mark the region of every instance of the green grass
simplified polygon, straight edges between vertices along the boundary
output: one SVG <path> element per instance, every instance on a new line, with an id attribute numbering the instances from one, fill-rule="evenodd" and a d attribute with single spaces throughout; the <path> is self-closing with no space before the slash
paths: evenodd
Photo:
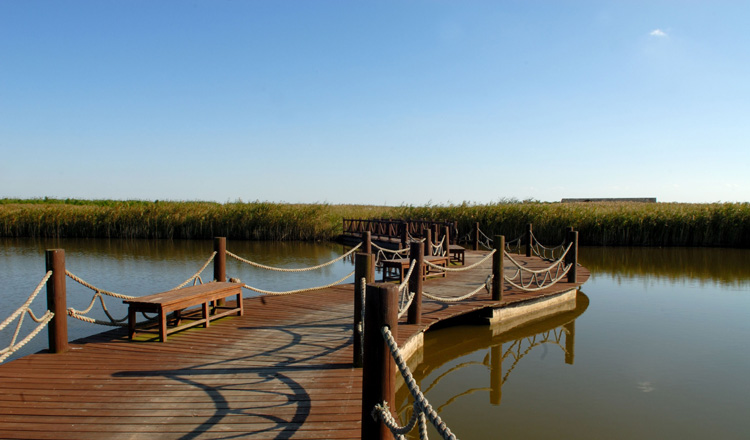
<path id="1" fill-rule="evenodd" d="M 578 231 L 581 245 L 672 246 L 717 246 L 750 247 L 750 203 L 685 204 L 667 203 L 577 203 L 503 202 L 485 205 L 464 203 L 459 205 L 386 207 L 382 206 L 314 204 L 286 204 L 263 202 L 235 203 L 56 199 L 0 199 L 0 236 L 15 237 L 161 238 L 174 239 L 209 238 L 222 235 L 232 239 L 265 240 L 331 240 L 341 233 L 343 218 L 403 218 L 458 221 L 461 235 L 471 230 L 477 221 L 487 235 L 502 234 L 511 240 L 524 232 L 526 223 L 533 223 L 535 234 L 543 243 L 556 244 L 562 242 L 564 228 L 571 225 Z"/>

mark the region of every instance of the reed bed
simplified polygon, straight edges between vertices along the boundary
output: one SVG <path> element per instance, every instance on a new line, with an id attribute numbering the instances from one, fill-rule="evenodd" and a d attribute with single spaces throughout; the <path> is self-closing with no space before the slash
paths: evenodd
<path id="1" fill-rule="evenodd" d="M 572 225 L 578 231 L 581 245 L 666 246 L 703 246 L 750 247 L 750 203 L 683 204 L 673 203 L 551 203 L 506 201 L 490 204 L 463 204 L 436 206 L 402 206 L 394 207 L 359 205 L 289 204 L 263 202 L 237 203 L 189 202 L 36 199 L 32 200 L 2 199 L 0 203 L 0 235 L 8 237 L 65 237 L 191 239 L 225 236 L 232 239 L 261 240 L 334 240 L 342 231 L 342 218 L 400 218 L 442 220 L 456 220 L 461 234 L 469 232 L 477 221 L 487 235 L 500 234 L 512 239 L 522 234 L 528 222 L 533 224 L 535 234 L 540 241 L 553 245 L 563 241 L 563 230 Z"/>

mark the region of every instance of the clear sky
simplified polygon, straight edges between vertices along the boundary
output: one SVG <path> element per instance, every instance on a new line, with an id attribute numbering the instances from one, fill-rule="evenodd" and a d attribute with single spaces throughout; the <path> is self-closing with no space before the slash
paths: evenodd
<path id="1" fill-rule="evenodd" d="M 134 199 L 405 204 L 487 203 L 506 198 L 558 201 L 565 197 L 657 197 L 659 201 L 697 202 L 750 201 L 750 3 L 746 1 L 333 1 L 69 1 L 0 0 L 0 197 L 33 197 Z"/>

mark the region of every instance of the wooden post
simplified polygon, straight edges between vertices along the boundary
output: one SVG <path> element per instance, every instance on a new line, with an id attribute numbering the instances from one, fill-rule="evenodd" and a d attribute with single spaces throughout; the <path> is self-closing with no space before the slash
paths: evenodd
<path id="1" fill-rule="evenodd" d="M 448 263 L 450 263 L 450 229 L 448 226 L 444 226 L 444 248 L 446 256 L 448 259 Z"/>
<path id="2" fill-rule="evenodd" d="M 53 353 L 60 353 L 68 351 L 67 313 L 66 294 L 66 284 L 65 251 L 62 249 L 51 249 L 46 251 L 46 271 L 53 271 L 52 275 L 48 280 L 46 285 L 47 291 L 47 308 L 55 314 L 48 326 L 49 351 Z"/>
<path id="3" fill-rule="evenodd" d="M 362 352 L 362 325 L 363 295 L 361 279 L 365 277 L 366 283 L 370 283 L 374 282 L 375 272 L 375 255 L 371 253 L 355 253 L 355 260 L 354 296 L 353 337 L 353 363 L 355 367 L 362 367 L 363 363 Z"/>
<path id="4" fill-rule="evenodd" d="M 502 393 L 502 343 L 491 347 L 490 348 L 490 403 L 496 406 L 500 405 Z"/>
<path id="5" fill-rule="evenodd" d="M 479 239 L 480 235 L 479 222 L 476 222 L 474 227 L 473 248 L 475 251 L 479 250 Z"/>
<path id="6" fill-rule="evenodd" d="M 416 260 L 414 271 L 408 283 L 409 293 L 414 292 L 414 297 L 407 313 L 407 324 L 421 324 L 421 318 L 422 295 L 424 262 L 424 253 L 423 251 L 424 243 L 420 242 L 412 242 L 410 245 L 410 262 Z"/>
<path id="7" fill-rule="evenodd" d="M 363 240 L 364 244 L 363 247 L 362 252 L 366 254 L 371 254 L 372 252 L 372 243 L 371 234 L 369 231 L 363 233 Z"/>
<path id="8" fill-rule="evenodd" d="M 456 220 L 454 220 L 453 225 L 453 230 L 455 233 L 456 234 L 452 234 L 453 244 L 458 244 L 458 238 L 459 234 L 458 227 L 458 221 Z"/>
<path id="9" fill-rule="evenodd" d="M 362 440 L 380 440 L 393 439 L 390 431 L 381 420 L 373 420 L 371 413 L 375 405 L 387 402 L 391 405 L 395 405 L 395 376 L 397 368 L 381 332 L 382 326 L 388 326 L 395 338 L 397 338 L 398 302 L 398 286 L 393 284 L 368 284 L 366 293 L 365 340 L 365 348 L 362 378 L 362 403 L 361 436 Z"/>
<path id="10" fill-rule="evenodd" d="M 492 269 L 492 273 L 493 277 L 492 282 L 492 299 L 496 301 L 502 300 L 502 290 L 504 283 L 503 265 L 505 244 L 505 237 L 501 235 L 494 235 L 494 248 L 496 251 L 493 256 Z"/>
<path id="11" fill-rule="evenodd" d="M 527 225 L 527 229 L 525 235 L 525 251 L 526 257 L 531 257 L 532 253 L 532 227 L 533 227 L 532 223 L 528 223 Z"/>
<path id="12" fill-rule="evenodd" d="M 214 272 L 214 280 L 221 282 L 226 282 L 226 237 L 214 237 L 214 250 L 216 253 L 213 264 Z M 215 301 L 216 306 L 225 306 L 225 299 L 222 298 Z"/>
<path id="13" fill-rule="evenodd" d="M 568 272 L 568 282 L 575 283 L 577 279 L 578 248 L 578 231 L 568 231 L 566 240 L 568 243 L 572 243 L 571 249 L 568 252 L 565 259 L 565 265 L 572 264 L 571 268 Z"/>
<path id="14" fill-rule="evenodd" d="M 423 251 L 425 256 L 432 256 L 432 233 L 429 227 L 424 230 L 424 238 L 425 238 Z"/>
<path id="15" fill-rule="evenodd" d="M 407 245 L 408 241 L 408 224 L 406 221 L 402 221 L 400 225 L 400 249 L 405 249 Z"/>

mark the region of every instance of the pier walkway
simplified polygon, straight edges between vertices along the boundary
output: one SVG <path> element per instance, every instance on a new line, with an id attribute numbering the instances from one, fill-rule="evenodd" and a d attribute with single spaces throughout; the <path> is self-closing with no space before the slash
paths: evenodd
<path id="1" fill-rule="evenodd" d="M 0 365 L 0 438 L 50 439 L 349 439 L 360 438 L 362 406 L 362 368 L 353 368 L 353 284 L 346 284 L 312 292 L 281 296 L 261 296 L 243 299 L 245 315 L 226 317 L 211 323 L 210 328 L 194 328 L 173 334 L 166 343 L 140 339 L 130 341 L 125 329 L 116 329 L 70 343 L 70 351 L 58 354 L 37 353 Z M 482 309 L 495 308 L 576 289 L 589 278 L 588 270 L 579 266 L 576 282 L 562 281 L 538 292 L 523 292 L 504 284 L 502 301 L 493 301 L 486 290 L 456 304 L 423 299 L 421 325 L 406 325 L 406 316 L 399 321 L 398 338 L 399 345 L 440 320 Z M 445 296 L 456 296 L 483 282 L 491 263 L 482 263 L 481 270 L 451 273 L 446 277 L 424 281 L 424 291 Z M 541 258 L 520 256 L 515 259 L 531 269 L 547 266 Z M 488 251 L 466 251 L 466 266 L 480 260 Z M 504 271 L 513 270 L 506 260 Z"/>

